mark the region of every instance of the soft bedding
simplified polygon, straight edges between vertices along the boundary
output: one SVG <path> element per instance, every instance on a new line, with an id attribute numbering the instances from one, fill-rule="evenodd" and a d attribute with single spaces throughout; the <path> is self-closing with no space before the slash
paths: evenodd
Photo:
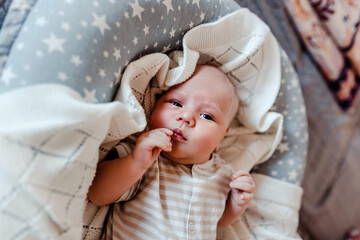
<path id="1" fill-rule="evenodd" d="M 0 119 L 1 146 L 1 167 L 0 178 L 5 184 L 0 187 L 1 209 L 0 219 L 2 223 L 1 236 L 16 239 L 39 238 L 79 238 L 83 224 L 82 215 L 87 189 L 91 182 L 99 156 L 98 149 L 102 144 L 101 152 L 105 150 L 104 139 L 108 143 L 122 138 L 139 129 L 139 119 L 125 112 L 125 105 L 117 101 L 109 103 L 116 91 L 123 69 L 133 60 L 146 53 L 180 48 L 180 41 L 187 30 L 202 22 L 238 9 L 237 5 L 232 1 L 182 3 L 177 9 L 170 1 L 156 2 L 157 8 L 145 1 L 123 2 L 110 1 L 101 4 L 94 2 L 92 6 L 80 1 L 14 1 L 10 7 L 9 18 L 5 19 L 0 36 L 2 49 L 3 73 L 1 80 L 0 110 L 7 117 Z M 267 159 L 271 152 L 275 151 L 269 160 L 255 168 L 254 172 L 266 174 L 258 176 L 259 188 L 258 200 L 245 220 L 251 223 L 246 230 L 239 232 L 240 226 L 222 233 L 247 234 L 261 236 L 282 236 L 286 238 L 296 238 L 297 215 L 302 191 L 298 186 L 302 178 L 306 148 L 306 124 L 298 126 L 305 117 L 302 98 L 296 76 L 284 53 L 278 50 L 280 68 L 278 75 L 280 92 L 277 99 L 273 98 L 263 110 L 263 114 L 272 107 L 272 111 L 285 113 L 284 126 L 284 137 L 280 139 L 279 131 L 271 131 L 253 139 L 268 143 L 276 135 L 280 144 L 278 150 L 270 143 L 253 163 Z M 286 197 L 275 196 L 270 202 L 265 197 L 272 183 L 282 189 Z M 152 25 L 149 20 L 155 16 L 159 22 L 152 35 L 146 34 Z M 14 22 L 10 16 L 23 14 L 23 20 L 18 23 L 17 28 L 13 28 Z M 129 28 L 139 35 L 131 36 L 119 33 Z M 178 32 L 170 26 L 182 18 Z M 256 77 L 257 70 L 255 66 L 245 74 Z M 251 121 L 246 125 L 252 131 L 259 130 Z M 164 16 L 175 21 L 167 25 L 167 21 L 163 21 Z M 264 207 L 272 204 L 269 213 Z M 194 18 L 184 18 L 185 12 Z M 257 85 L 242 85 L 256 89 Z M 272 214 L 274 209 L 284 214 Z M 248 149 L 256 151 L 256 144 Z M 284 223 L 288 231 L 282 231 Z M 80 15 L 76 9 L 84 10 Z M 237 153 L 243 149 L 232 149 Z M 88 5 L 88 12 L 83 8 Z M 97 102 L 102 104 L 86 103 Z"/>

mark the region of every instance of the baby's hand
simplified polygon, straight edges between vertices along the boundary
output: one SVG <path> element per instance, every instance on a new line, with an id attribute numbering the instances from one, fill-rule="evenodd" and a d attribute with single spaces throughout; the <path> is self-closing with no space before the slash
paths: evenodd
<path id="1" fill-rule="evenodd" d="M 230 187 L 232 188 L 231 192 L 231 196 L 234 201 L 241 207 L 246 207 L 246 206 L 253 198 L 255 190 L 255 185 L 253 180 L 251 176 L 248 172 L 241 170 L 238 171 L 231 175 L 230 180 L 231 178 Z"/>
<path id="2" fill-rule="evenodd" d="M 151 166 L 151 165 L 158 156 L 161 151 L 165 151 L 170 152 L 172 149 L 171 137 L 173 133 L 171 130 L 164 128 L 158 128 L 145 133 L 140 136 L 137 141 L 134 150 L 132 154 L 135 161 L 137 161 L 140 165 L 142 167 L 146 169 Z"/>

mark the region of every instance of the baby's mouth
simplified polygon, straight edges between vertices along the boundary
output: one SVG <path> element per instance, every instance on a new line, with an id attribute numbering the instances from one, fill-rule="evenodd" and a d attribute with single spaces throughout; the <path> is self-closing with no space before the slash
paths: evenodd
<path id="1" fill-rule="evenodd" d="M 173 134 L 172 137 L 173 139 L 178 141 L 183 142 L 187 141 L 186 137 L 184 136 L 182 131 L 179 129 L 177 128 L 173 130 Z"/>

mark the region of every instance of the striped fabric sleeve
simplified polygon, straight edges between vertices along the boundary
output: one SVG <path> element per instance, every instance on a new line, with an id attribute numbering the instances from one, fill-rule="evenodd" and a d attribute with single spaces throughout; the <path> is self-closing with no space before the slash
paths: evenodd
<path id="1" fill-rule="evenodd" d="M 118 144 L 115 148 L 117 152 L 118 156 L 118 158 L 124 157 L 130 154 L 135 144 L 132 140 L 128 139 L 126 139 Z M 116 202 L 126 201 L 132 199 L 130 198 L 134 197 L 138 190 L 140 186 L 142 179 L 141 177 L 132 187 L 119 198 Z"/>

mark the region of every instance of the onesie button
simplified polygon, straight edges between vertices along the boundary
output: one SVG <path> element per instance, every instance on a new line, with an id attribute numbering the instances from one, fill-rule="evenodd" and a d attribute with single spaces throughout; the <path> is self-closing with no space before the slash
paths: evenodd
<path id="1" fill-rule="evenodd" d="M 195 226 L 193 222 L 190 222 L 189 225 L 189 229 L 192 233 L 195 229 Z"/>

